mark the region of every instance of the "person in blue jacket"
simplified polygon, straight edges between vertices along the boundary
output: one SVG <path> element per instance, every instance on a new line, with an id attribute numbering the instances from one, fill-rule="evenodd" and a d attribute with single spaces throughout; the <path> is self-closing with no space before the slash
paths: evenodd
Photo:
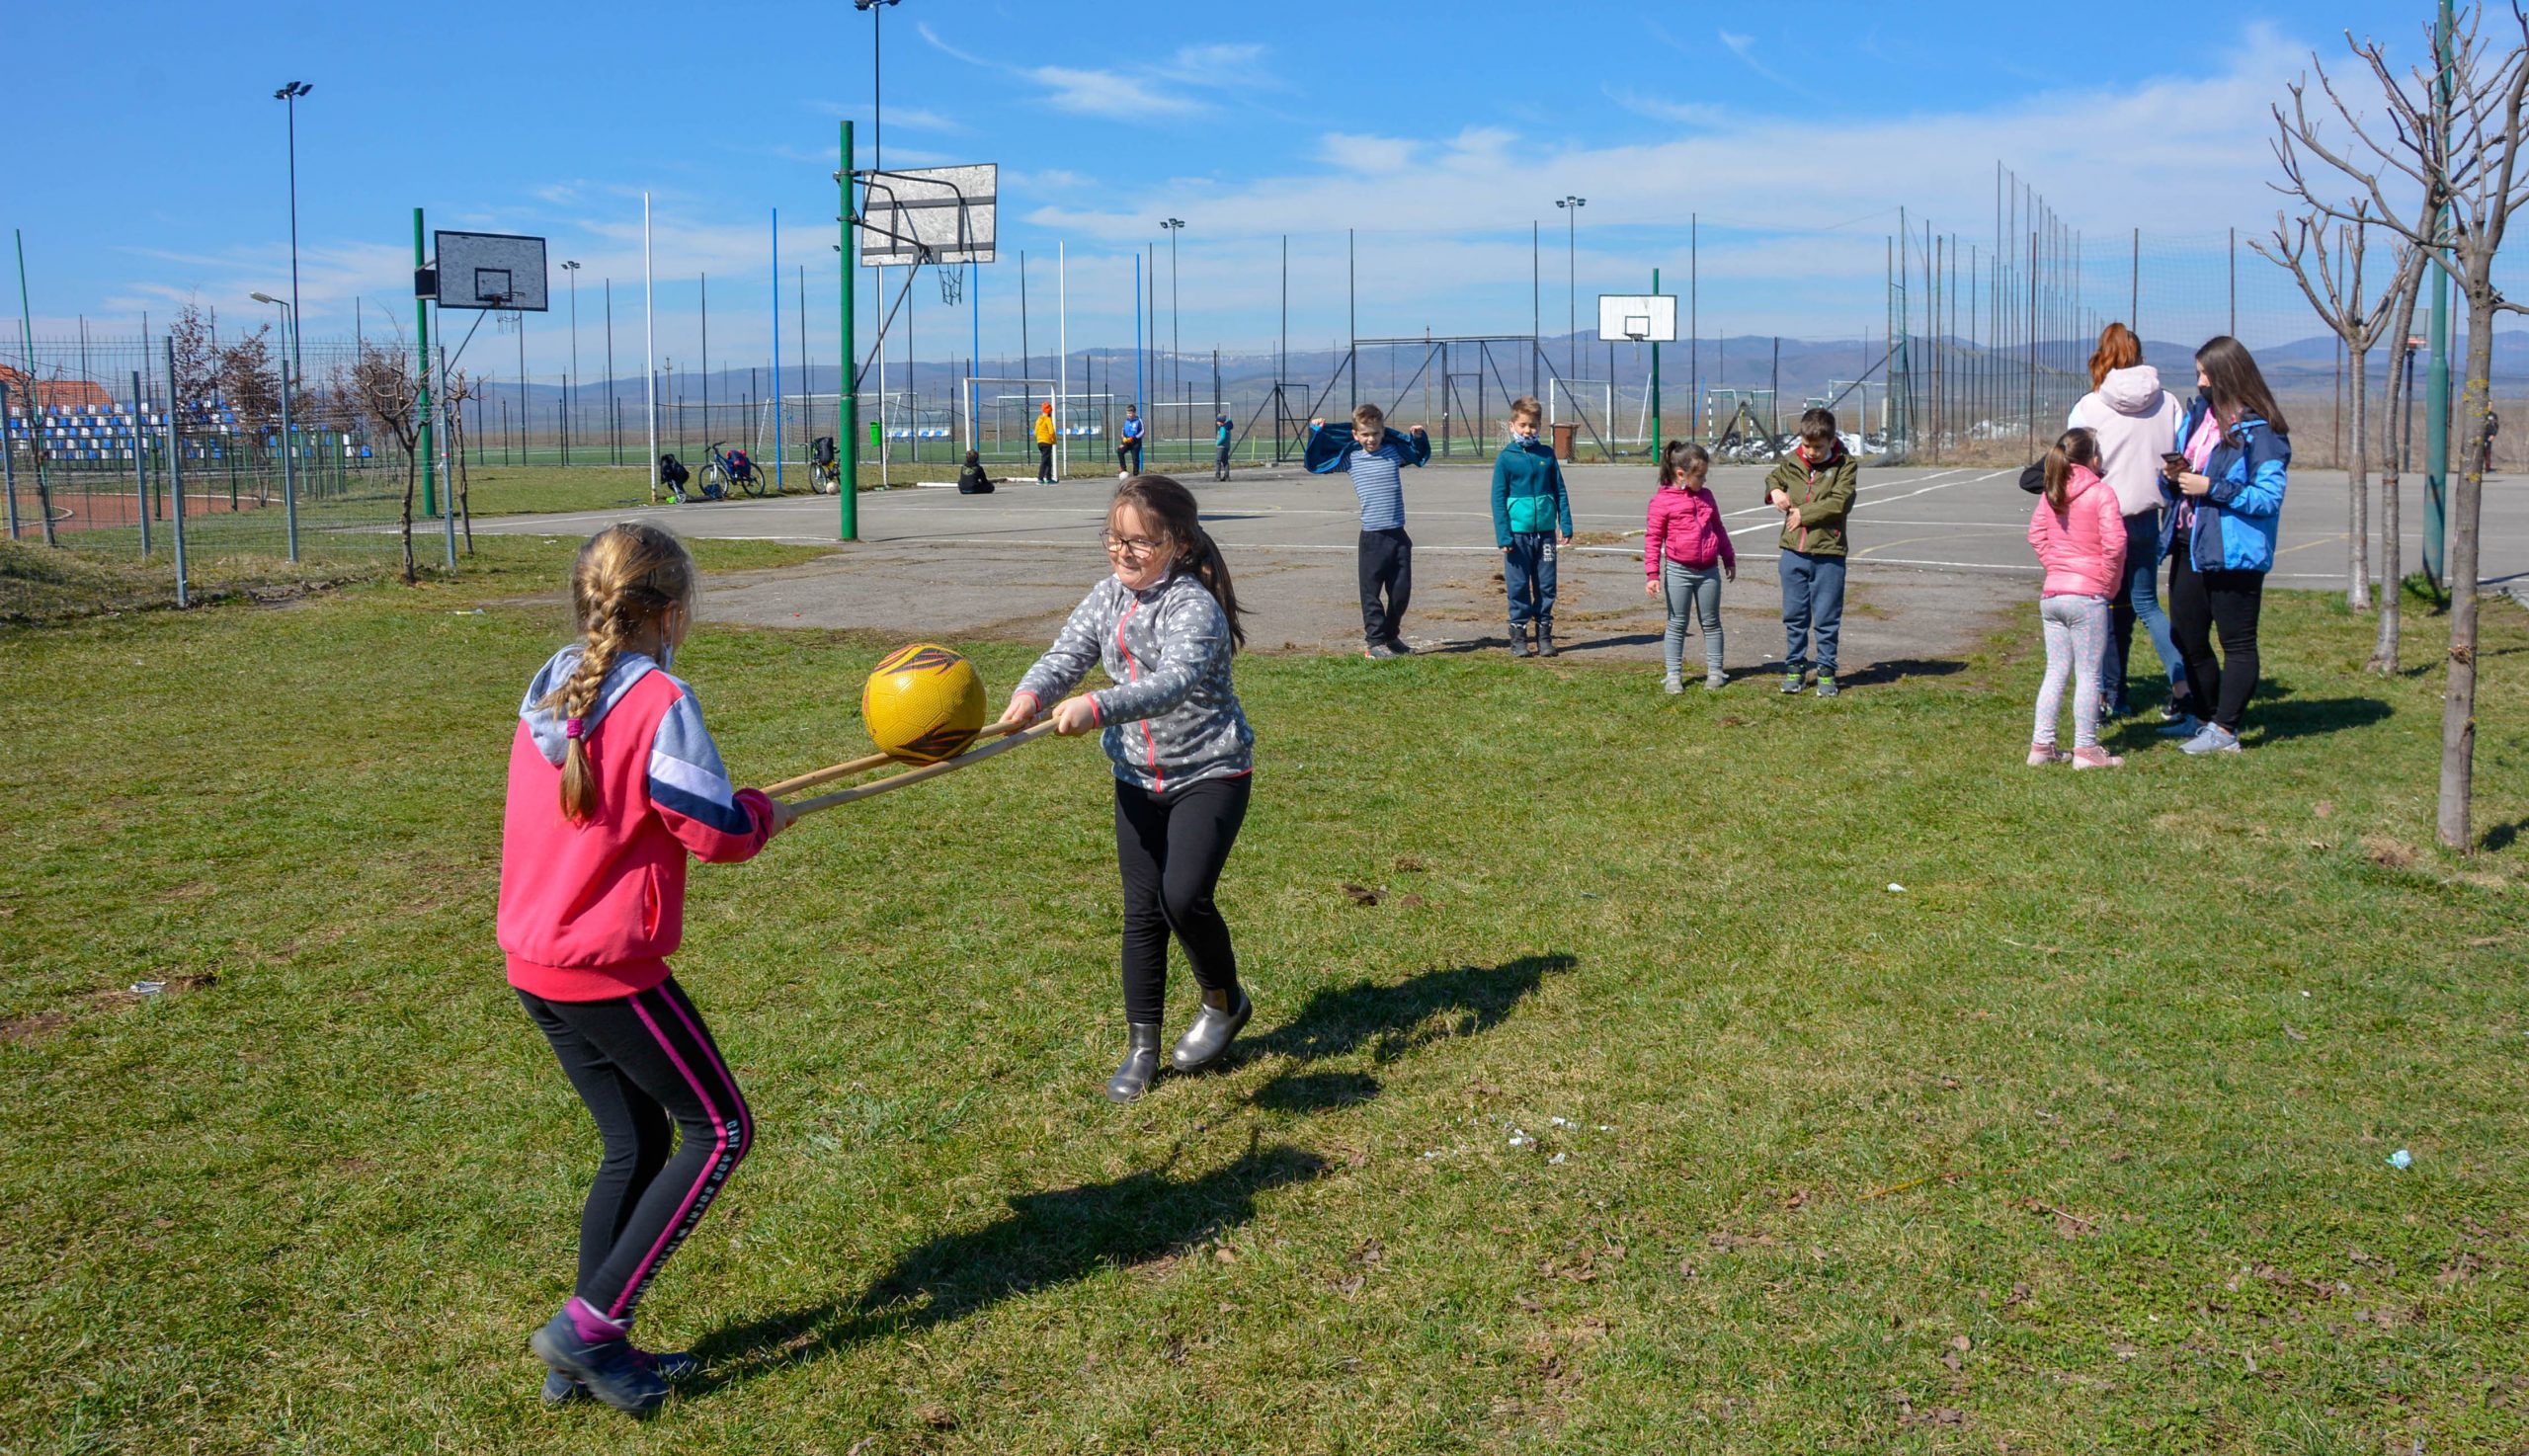
<path id="1" fill-rule="evenodd" d="M 1313 473 L 1348 472 L 1359 503 L 1360 521 L 1357 567 L 1366 658 L 1390 659 L 1411 654 L 1400 633 L 1411 593 L 1412 542 L 1405 529 L 1401 468 L 1425 464 L 1430 454 L 1427 430 L 1418 424 L 1405 433 L 1387 427 L 1382 409 L 1366 402 L 1354 408 L 1349 432 L 1327 429 L 1324 418 L 1311 419 L 1304 455 L 1305 468 Z"/>
<path id="2" fill-rule="evenodd" d="M 1536 398 L 1523 396 L 1510 404 L 1510 437 L 1499 453 L 1492 476 L 1491 503 L 1498 547 L 1504 552 L 1510 656 L 1558 656 L 1551 629 L 1557 591 L 1557 540 L 1569 547 L 1575 530 L 1567 487 L 1552 449 L 1537 440 L 1542 408 Z"/>
<path id="3" fill-rule="evenodd" d="M 2190 754 L 2239 753 L 2240 729 L 2260 672 L 2257 633 L 2264 577 L 2272 567 L 2291 455 L 2287 424 L 2250 353 L 2234 338 L 2219 335 L 2197 351 L 2199 396 L 2184 415 L 2179 437 L 2184 468 L 2172 470 L 2173 509 L 2166 513 L 2166 556 L 2171 563 L 2169 616 L 2196 711 L 2211 713 L 2181 747 Z M 2212 647 L 2217 635 L 2222 653 L 2217 662 Z"/>
<path id="4" fill-rule="evenodd" d="M 1117 455 L 1119 466 L 1119 479 L 1127 479 L 1141 471 L 1145 428 L 1136 406 L 1128 405 L 1117 443 Z"/>

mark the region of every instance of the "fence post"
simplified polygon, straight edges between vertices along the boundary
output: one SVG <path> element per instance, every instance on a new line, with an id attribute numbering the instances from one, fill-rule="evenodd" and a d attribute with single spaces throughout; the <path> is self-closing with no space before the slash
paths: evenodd
<path id="1" fill-rule="evenodd" d="M 171 384 L 171 406 L 166 418 L 166 435 L 168 449 L 167 475 L 172 507 L 177 605 L 181 607 L 190 607 L 185 517 L 179 427 L 181 405 L 176 398 L 176 371 L 175 339 L 171 336 L 165 340 L 167 369 Z"/>
<path id="2" fill-rule="evenodd" d="M 150 499 L 146 471 L 147 437 L 144 428 L 146 406 L 139 371 L 134 369 L 131 376 L 133 418 L 131 436 L 134 453 L 136 499 L 139 522 L 140 552 L 145 559 L 152 550 Z"/>
<path id="3" fill-rule="evenodd" d="M 0 476 L 5 478 L 6 509 L 8 535 L 12 541 L 20 539 L 21 527 L 15 491 L 14 468 L 15 444 L 8 426 L 8 391 L 5 382 L 0 382 Z"/>
<path id="4" fill-rule="evenodd" d="M 281 384 L 283 464 L 287 559 L 294 564 L 300 559 L 294 461 L 296 451 L 292 426 L 292 376 L 289 362 L 285 358 L 280 364 Z"/>

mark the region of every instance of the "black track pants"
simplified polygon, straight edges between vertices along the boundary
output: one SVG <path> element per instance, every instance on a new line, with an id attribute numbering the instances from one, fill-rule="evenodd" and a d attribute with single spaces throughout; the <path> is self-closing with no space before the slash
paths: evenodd
<path id="1" fill-rule="evenodd" d="M 1233 991 L 1237 984 L 1236 959 L 1229 930 L 1214 902 L 1213 894 L 1250 803 L 1250 776 L 1205 779 L 1160 795 L 1117 779 L 1115 786 L 1115 817 L 1118 859 L 1124 897 L 1121 965 L 1127 1019 L 1132 1024 L 1159 1024 L 1163 1018 L 1169 938 L 1173 932 L 1200 986 L 1207 991 Z"/>

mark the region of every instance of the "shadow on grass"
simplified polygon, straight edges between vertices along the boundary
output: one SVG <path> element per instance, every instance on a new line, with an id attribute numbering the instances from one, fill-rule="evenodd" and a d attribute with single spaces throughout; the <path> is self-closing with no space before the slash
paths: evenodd
<path id="1" fill-rule="evenodd" d="M 690 1389 L 695 1394 L 828 1354 L 863 1338 L 929 1328 L 960 1319 L 1019 1294 L 1077 1281 L 1106 1267 L 1128 1268 L 1171 1256 L 1254 1219 L 1259 1194 L 1321 1174 L 1323 1160 L 1294 1146 L 1252 1144 L 1241 1158 L 1211 1172 L 1181 1180 L 1163 1167 L 1107 1181 L 1013 1196 L 1007 1213 L 979 1229 L 938 1236 L 906 1252 L 857 1299 L 845 1297 L 725 1328 L 706 1335 L 694 1348 L 709 1372 Z"/>
<path id="2" fill-rule="evenodd" d="M 1459 967 L 1424 972 L 1392 986 L 1368 981 L 1318 991 L 1289 1021 L 1271 1031 L 1234 1044 L 1231 1055 L 1241 1061 L 1277 1053 L 1305 1065 L 1368 1048 L 1374 1063 L 1385 1064 L 1434 1041 L 1482 1033 L 1501 1023 L 1549 975 L 1566 973 L 1579 965 L 1576 957 L 1563 951 L 1517 958 L 1492 967 Z M 1284 1111 L 1317 1111 L 1367 1100 L 1380 1091 L 1376 1078 L 1364 1073 L 1314 1073 L 1296 1069 L 1273 1078 L 1253 1095 L 1258 1105 Z"/>
<path id="3" fill-rule="evenodd" d="M 1889 685 L 1909 679 L 1952 676 L 1967 670 L 1968 662 L 1957 659 L 1891 659 L 1873 662 L 1857 670 L 1838 674 L 1841 687 L 1853 687 Z"/>
<path id="4" fill-rule="evenodd" d="M 2260 744 L 2338 732 L 2379 722 L 2389 716 L 2392 709 L 2383 699 L 2347 696 L 2271 702 L 2262 700 L 2252 703 L 2248 714 L 2259 732 Z"/>

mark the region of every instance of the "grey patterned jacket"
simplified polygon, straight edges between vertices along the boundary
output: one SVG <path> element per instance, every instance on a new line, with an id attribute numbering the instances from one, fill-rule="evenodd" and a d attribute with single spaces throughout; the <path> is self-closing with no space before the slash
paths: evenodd
<path id="1" fill-rule="evenodd" d="M 1232 642 L 1226 612 L 1194 574 L 1181 571 L 1155 587 L 1136 593 L 1111 576 L 1097 585 L 1074 610 L 1049 649 L 1018 685 L 1047 709 L 1081 683 L 1093 663 L 1101 663 L 1114 685 L 1091 695 L 1103 730 L 1101 741 L 1118 778 L 1158 794 L 1204 779 L 1251 772 L 1254 736 L 1231 684 Z"/>

